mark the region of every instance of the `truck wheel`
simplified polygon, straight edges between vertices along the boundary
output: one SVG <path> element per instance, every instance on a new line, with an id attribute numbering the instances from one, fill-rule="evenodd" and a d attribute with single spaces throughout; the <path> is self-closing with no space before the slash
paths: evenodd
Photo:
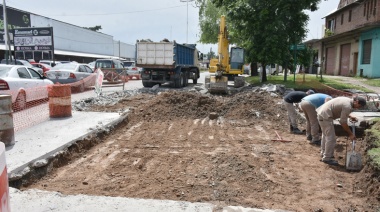
<path id="1" fill-rule="evenodd" d="M 151 87 L 154 85 L 152 83 L 144 81 L 142 81 L 144 87 Z"/>
<path id="2" fill-rule="evenodd" d="M 187 74 L 188 73 L 184 72 L 183 81 L 183 87 L 186 87 L 188 84 L 188 79 Z"/>
<path id="3" fill-rule="evenodd" d="M 197 79 L 193 79 L 193 84 L 197 84 Z"/>
<path id="4" fill-rule="evenodd" d="M 183 87 L 183 75 L 181 72 L 179 78 L 175 79 L 174 83 L 174 87 L 176 88 L 180 88 Z"/>

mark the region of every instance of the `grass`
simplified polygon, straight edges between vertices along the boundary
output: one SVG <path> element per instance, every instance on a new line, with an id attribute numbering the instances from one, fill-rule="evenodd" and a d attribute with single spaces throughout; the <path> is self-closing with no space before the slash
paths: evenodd
<path id="1" fill-rule="evenodd" d="M 379 170 L 380 168 L 380 118 L 377 118 L 373 120 L 374 123 L 371 128 L 366 130 L 366 140 L 372 148 L 367 152 L 368 156 L 370 160 L 369 161 L 373 166 Z"/>
<path id="2" fill-rule="evenodd" d="M 316 88 L 321 83 L 336 89 L 340 90 L 349 89 L 353 89 L 360 90 L 364 92 L 373 92 L 373 91 L 363 87 L 342 82 L 342 81 L 324 77 L 321 79 L 319 75 L 318 76 L 310 74 L 298 74 L 294 75 L 287 75 L 287 81 L 284 81 L 284 75 L 268 75 L 266 83 L 260 82 L 259 76 L 250 77 L 246 78 L 247 82 L 255 86 L 260 86 L 264 84 L 280 84 L 284 85 L 288 88 L 292 88 L 296 90 L 304 90 Z M 380 88 L 380 80 L 378 80 L 379 86 Z"/>
<path id="3" fill-rule="evenodd" d="M 369 79 L 365 81 L 363 81 L 363 83 L 373 86 L 380 87 L 380 79 Z"/>

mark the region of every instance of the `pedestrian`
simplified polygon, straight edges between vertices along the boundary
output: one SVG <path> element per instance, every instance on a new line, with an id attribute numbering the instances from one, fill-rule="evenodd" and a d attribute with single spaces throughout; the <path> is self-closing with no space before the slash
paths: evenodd
<path id="1" fill-rule="evenodd" d="M 290 132 L 294 134 L 303 134 L 303 132 L 302 131 L 298 129 L 297 118 L 297 114 L 296 109 L 294 104 L 296 104 L 300 103 L 303 98 L 310 94 L 314 94 L 315 92 L 312 90 L 308 90 L 307 92 L 299 91 L 293 91 L 287 94 L 283 99 L 284 104 L 288 114 L 288 118 L 290 125 Z"/>
<path id="2" fill-rule="evenodd" d="M 320 125 L 322 131 L 321 154 L 322 158 L 321 161 L 327 164 L 332 165 L 338 165 L 338 162 L 334 158 L 334 150 L 336 143 L 335 131 L 334 127 L 333 120 L 339 118 L 339 121 L 343 129 L 348 133 L 349 139 L 353 140 L 356 139 L 355 135 L 351 131 L 347 123 L 348 119 L 352 121 L 357 121 L 357 118 L 351 115 L 352 110 L 360 108 L 365 106 L 366 102 L 365 98 L 357 96 L 353 98 L 345 97 L 337 97 L 323 104 L 321 107 L 317 108 L 317 113 L 318 121 Z"/>
<path id="3" fill-rule="evenodd" d="M 320 93 L 316 93 L 307 96 L 302 99 L 300 105 L 301 110 L 304 112 L 306 120 L 306 136 L 309 141 L 310 144 L 320 145 L 321 143 L 320 132 L 320 127 L 318 122 L 316 109 L 322 105 L 326 102 L 332 99 L 332 97 L 326 94 Z"/>

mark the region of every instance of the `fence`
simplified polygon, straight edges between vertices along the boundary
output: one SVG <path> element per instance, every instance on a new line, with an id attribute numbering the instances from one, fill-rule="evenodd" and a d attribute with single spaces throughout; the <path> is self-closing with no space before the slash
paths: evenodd
<path id="1" fill-rule="evenodd" d="M 1 94 L 7 94 L 12 96 L 13 123 L 15 132 L 23 129 L 37 124 L 47 120 L 51 117 L 50 114 L 51 106 L 52 102 L 49 103 L 49 87 L 54 86 L 52 85 L 47 86 L 28 88 L 22 90 L 14 91 L 1 91 Z M 88 89 L 92 89 L 95 84 L 96 74 L 93 74 L 85 78 L 76 82 L 68 84 L 64 84 L 70 86 L 71 93 L 77 93 L 82 92 Z M 67 106 L 65 107 L 54 107 L 54 114 L 67 113 L 67 111 L 57 111 L 60 110 L 67 110 Z M 61 102 L 56 100 L 52 104 L 61 105 L 62 101 L 66 101 L 66 105 L 70 105 L 68 106 L 71 107 L 71 101 L 69 102 L 63 98 Z M 67 97 L 67 94 L 63 94 L 55 93 L 54 96 L 55 98 L 60 97 Z M 50 88 L 50 94 L 53 92 Z"/>

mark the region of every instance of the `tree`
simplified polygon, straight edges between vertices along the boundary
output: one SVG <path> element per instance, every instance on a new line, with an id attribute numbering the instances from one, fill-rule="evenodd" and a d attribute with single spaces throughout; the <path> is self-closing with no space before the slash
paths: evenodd
<path id="1" fill-rule="evenodd" d="M 213 4 L 211 0 L 197 0 L 196 2 L 199 8 L 199 24 L 201 33 L 199 42 L 207 44 L 214 44 L 218 42 L 219 20 L 222 14 L 222 8 L 218 8 Z"/>
<path id="2" fill-rule="evenodd" d="M 252 61 L 256 61 L 260 63 L 262 67 L 262 76 L 261 81 L 267 82 L 265 65 L 272 63 L 276 63 L 285 65 L 289 64 L 291 54 L 289 48 L 290 44 L 299 44 L 306 35 L 306 26 L 308 17 L 303 10 L 309 10 L 313 11 L 317 9 L 316 5 L 321 0 L 278 0 L 274 1 L 244 0 L 233 1 L 227 0 L 211 0 L 211 4 L 208 0 L 198 0 L 198 2 L 203 2 L 205 7 L 210 5 L 219 9 L 219 11 L 228 11 L 226 15 L 230 28 L 230 35 L 236 44 L 245 48 L 248 58 Z M 200 21 L 209 20 L 213 17 L 208 18 L 208 13 L 200 13 Z M 201 28 L 201 34 L 208 32 Z M 286 74 L 284 79 L 286 81 Z"/>
<path id="3" fill-rule="evenodd" d="M 102 29 L 101 25 L 97 25 L 93 27 L 83 27 L 83 28 L 91 30 L 97 32 Z"/>

